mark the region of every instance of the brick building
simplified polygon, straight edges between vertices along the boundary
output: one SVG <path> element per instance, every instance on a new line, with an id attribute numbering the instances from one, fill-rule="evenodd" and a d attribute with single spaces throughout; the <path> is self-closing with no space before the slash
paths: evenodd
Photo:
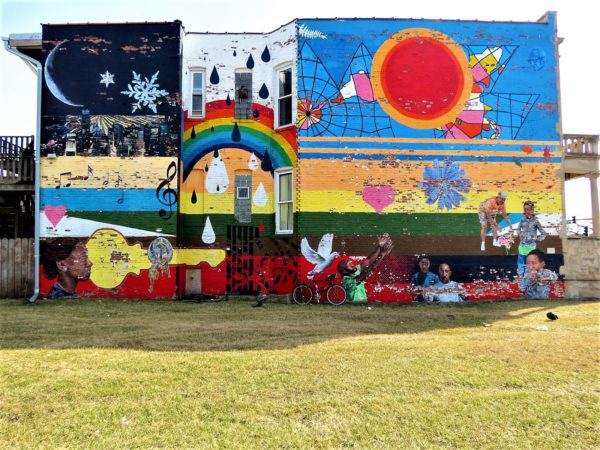
<path id="1" fill-rule="evenodd" d="M 41 185 L 42 295 L 60 291 L 62 272 L 75 272 L 63 262 L 76 247 L 87 253 L 87 263 L 70 287 L 82 296 L 155 297 L 233 293 L 287 293 L 310 272 L 333 273 L 341 257 L 360 261 L 372 251 L 379 235 L 389 234 L 395 246 L 366 283 L 369 301 L 411 301 L 408 285 L 419 255 L 428 255 L 433 271 L 443 262 L 451 266 L 453 279 L 464 284 L 470 300 L 518 297 L 516 243 L 509 248 L 493 246 L 490 230 L 481 246 L 480 203 L 505 193 L 507 216 L 513 226 L 520 221 L 525 200 L 533 201 L 547 237 L 537 246 L 547 253 L 546 267 L 557 273 L 563 262 L 560 228 L 563 220 L 561 166 L 556 15 L 550 12 L 537 22 L 492 22 L 398 19 L 297 19 L 270 33 L 187 33 L 179 23 L 44 25 L 41 38 L 44 75 L 41 141 Z M 511 235 L 508 221 L 498 214 L 500 233 Z M 309 247 L 329 261 L 316 268 Z M 562 283 L 557 283 L 550 294 L 562 297 Z"/>

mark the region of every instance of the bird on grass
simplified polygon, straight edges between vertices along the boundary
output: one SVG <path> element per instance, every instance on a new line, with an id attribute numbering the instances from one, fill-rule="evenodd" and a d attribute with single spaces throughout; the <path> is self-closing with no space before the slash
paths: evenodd
<path id="1" fill-rule="evenodd" d="M 551 320 L 557 320 L 559 318 L 556 314 L 552 312 L 548 312 L 546 315 L 547 318 Z"/>

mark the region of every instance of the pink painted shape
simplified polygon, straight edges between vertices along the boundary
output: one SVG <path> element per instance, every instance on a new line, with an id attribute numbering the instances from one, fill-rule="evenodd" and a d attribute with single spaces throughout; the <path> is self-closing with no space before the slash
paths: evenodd
<path id="1" fill-rule="evenodd" d="M 484 79 L 489 75 L 487 71 L 482 67 L 480 63 L 478 63 L 472 68 L 472 72 L 473 78 L 476 82 L 479 82 Z"/>
<path id="2" fill-rule="evenodd" d="M 395 200 L 396 195 L 394 189 L 388 185 L 383 186 L 368 186 L 363 189 L 363 197 L 364 201 L 375 209 L 377 213 L 380 213 Z"/>
<path id="3" fill-rule="evenodd" d="M 357 73 L 352 75 L 352 79 L 354 83 L 357 95 L 363 100 L 371 102 L 375 100 L 374 94 L 369 77 L 366 73 Z"/>
<path id="4" fill-rule="evenodd" d="M 442 127 L 443 130 L 447 131 L 446 135 L 446 139 L 469 139 L 469 136 L 466 134 L 464 132 L 454 125 L 453 125 L 449 128 L 445 126 Z"/>
<path id="5" fill-rule="evenodd" d="M 46 206 L 44 210 L 45 215 L 55 228 L 65 215 L 67 209 L 63 206 Z"/>
<path id="6" fill-rule="evenodd" d="M 460 119 L 467 123 L 475 123 L 482 124 L 485 112 L 486 111 L 480 110 L 465 110 L 460 113 L 458 117 Z"/>

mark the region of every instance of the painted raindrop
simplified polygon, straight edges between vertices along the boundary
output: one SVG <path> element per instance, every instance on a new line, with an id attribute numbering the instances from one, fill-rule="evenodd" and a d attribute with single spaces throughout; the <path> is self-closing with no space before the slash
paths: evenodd
<path id="1" fill-rule="evenodd" d="M 216 236 L 209 217 L 207 216 L 204 229 L 202 235 L 202 241 L 207 244 L 211 244 L 215 242 L 216 238 Z"/>
<path id="2" fill-rule="evenodd" d="M 232 102 L 230 96 L 228 92 L 226 100 L 226 105 L 229 106 L 230 106 Z"/>
<path id="3" fill-rule="evenodd" d="M 231 137 L 233 142 L 240 142 L 241 138 L 241 134 L 237 123 L 235 123 L 232 133 Z"/>
<path id="4" fill-rule="evenodd" d="M 225 165 L 220 156 L 215 156 L 212 160 L 209 167 L 205 182 L 205 187 L 207 192 L 212 194 L 223 193 L 227 191 L 229 183 L 229 179 Z"/>
<path id="5" fill-rule="evenodd" d="M 248 69 L 252 69 L 254 66 L 255 64 L 252 55 L 250 54 L 246 64 L 246 66 Z"/>
<path id="6" fill-rule="evenodd" d="M 195 139 L 196 135 L 195 131 L 195 127 L 192 127 L 192 129 L 190 137 L 191 139 Z"/>
<path id="7" fill-rule="evenodd" d="M 266 191 L 262 182 L 261 182 L 256 190 L 256 191 L 253 197 L 253 203 L 257 206 L 262 207 L 266 205 L 267 203 L 267 195 Z"/>
<path id="8" fill-rule="evenodd" d="M 218 84 L 220 80 L 216 67 L 217 66 L 213 66 L 213 69 L 210 78 L 210 82 L 213 84 Z"/>
<path id="9" fill-rule="evenodd" d="M 267 99 L 269 97 L 269 93 L 268 88 L 267 88 L 265 83 L 263 83 L 263 84 L 259 91 L 259 97 L 263 99 Z"/>
<path id="10" fill-rule="evenodd" d="M 257 158 L 255 154 L 253 152 L 249 159 L 248 164 L 248 168 L 252 170 L 256 170 L 259 166 L 259 163 Z"/>
<path id="11" fill-rule="evenodd" d="M 233 52 L 233 56 L 236 57 L 237 55 L 237 53 L 235 49 Z"/>
<path id="12" fill-rule="evenodd" d="M 261 169 L 266 172 L 273 172 L 274 170 L 271 159 L 267 150 L 265 153 L 261 163 Z"/>
<path id="13" fill-rule="evenodd" d="M 268 62 L 271 60 L 271 56 L 267 45 L 265 48 L 262 54 L 261 53 L 261 58 L 263 62 Z"/>
<path id="14" fill-rule="evenodd" d="M 191 202 L 192 204 L 196 204 L 197 202 L 197 195 L 195 190 L 194 189 L 191 197 Z"/>

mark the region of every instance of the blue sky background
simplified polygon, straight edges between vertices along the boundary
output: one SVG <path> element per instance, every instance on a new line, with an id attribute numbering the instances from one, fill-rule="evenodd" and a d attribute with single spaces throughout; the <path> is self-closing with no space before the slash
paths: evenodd
<path id="1" fill-rule="evenodd" d="M 514 21 L 535 21 L 549 11 L 558 11 L 558 35 L 566 40 L 559 46 L 562 123 L 563 132 L 571 134 L 600 134 L 600 115 L 597 110 L 600 100 L 600 91 L 594 84 L 600 70 L 600 60 L 595 49 L 600 43 L 600 33 L 595 12 L 590 9 L 590 3 L 572 0 L 506 0 L 498 1 L 456 0 L 452 1 L 426 0 L 415 1 L 363 0 L 305 0 L 297 2 L 276 0 L 116 0 L 93 1 L 89 0 L 46 0 L 36 1 L 0 0 L 0 35 L 7 38 L 10 33 L 41 33 L 41 23 L 132 22 L 182 20 L 186 31 L 203 32 L 269 32 L 296 18 L 348 18 L 352 17 L 409 18 Z M 33 135 L 35 126 L 36 86 L 35 76 L 20 59 L 1 48 L 0 56 L 0 135 Z M 567 184 L 567 216 L 591 217 L 589 181 L 582 179 Z"/>

